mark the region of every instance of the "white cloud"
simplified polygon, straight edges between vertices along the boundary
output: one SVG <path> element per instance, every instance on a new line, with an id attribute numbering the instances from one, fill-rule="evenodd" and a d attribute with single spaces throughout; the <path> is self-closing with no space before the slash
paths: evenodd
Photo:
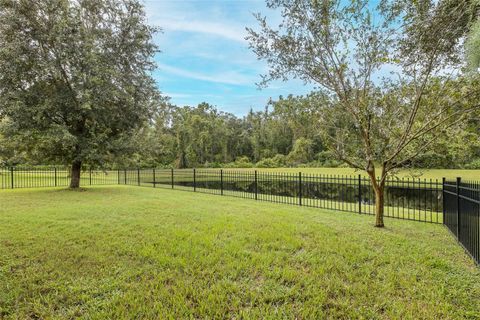
<path id="1" fill-rule="evenodd" d="M 273 24 L 279 22 L 278 15 L 265 8 L 265 2 L 261 0 L 145 0 L 148 23 L 161 27 L 164 32 L 156 36 L 154 40 L 160 47 L 162 51 L 156 58 L 158 68 L 154 75 L 162 91 L 172 98 L 172 103 L 179 105 L 196 105 L 204 100 L 222 109 L 240 115 L 246 114 L 250 108 L 261 109 L 270 97 L 276 97 L 280 94 L 287 95 L 288 93 L 303 94 L 309 91 L 309 87 L 295 81 L 273 83 L 266 89 L 259 91 L 255 84 L 261 80 L 259 75 L 269 70 L 264 61 L 259 61 L 254 53 L 248 49 L 248 43 L 244 39 L 247 33 L 244 26 L 258 27 L 258 23 L 254 18 L 251 12 L 262 12 L 272 19 Z"/>
<path id="2" fill-rule="evenodd" d="M 245 39 L 246 33 L 244 29 L 237 27 L 233 27 L 228 24 L 212 22 L 200 21 L 176 20 L 162 19 L 159 23 L 165 31 L 179 31 L 197 33 L 202 33 L 215 36 L 224 38 L 229 40 L 246 43 Z"/>
<path id="3" fill-rule="evenodd" d="M 179 1 L 171 0 L 164 0 L 160 1 L 152 0 L 145 1 L 147 15 L 149 22 L 160 27 L 166 32 L 176 31 L 194 33 L 200 33 L 233 41 L 245 43 L 244 37 L 246 36 L 245 25 L 243 14 L 246 12 L 249 19 L 251 19 L 251 14 L 248 9 L 250 7 L 247 3 L 243 3 L 238 6 L 239 2 L 214 1 L 210 2 L 186 0 Z M 239 20 L 230 18 L 233 9 L 235 8 L 239 10 L 237 17 Z M 239 17 L 241 12 L 242 18 Z"/>
<path id="4" fill-rule="evenodd" d="M 251 85 L 256 81 L 249 76 L 234 72 L 227 72 L 212 74 L 205 74 L 191 71 L 175 67 L 160 63 L 157 63 L 160 71 L 164 71 L 178 76 L 204 81 L 234 85 Z"/>

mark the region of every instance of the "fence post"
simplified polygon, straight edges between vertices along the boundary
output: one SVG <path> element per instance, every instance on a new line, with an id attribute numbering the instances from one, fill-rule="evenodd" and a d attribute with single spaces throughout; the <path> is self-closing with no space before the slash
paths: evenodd
<path id="1" fill-rule="evenodd" d="M 460 241 L 460 229 L 461 231 L 460 225 L 461 221 L 460 217 L 461 213 L 460 206 L 460 190 L 461 178 L 459 177 L 457 177 L 456 182 L 456 188 L 457 206 L 457 237 Z"/>
<path id="2" fill-rule="evenodd" d="M 299 181 L 299 205 L 302 206 L 302 174 L 303 173 L 299 172 L 299 177 L 298 175 Z"/>
<path id="3" fill-rule="evenodd" d="M 92 171 L 90 167 L 89 172 L 89 184 L 92 185 Z"/>
<path id="4" fill-rule="evenodd" d="M 140 171 L 137 167 L 137 185 L 140 186 Z"/>
<path id="5" fill-rule="evenodd" d="M 171 188 L 174 189 L 174 170 L 172 167 L 171 172 Z"/>
<path id="6" fill-rule="evenodd" d="M 255 170 L 254 175 L 254 186 L 255 196 L 255 200 L 258 200 L 258 187 L 257 174 L 257 170 Z"/>
<path id="7" fill-rule="evenodd" d="M 57 184 L 57 169 L 58 168 L 54 167 L 54 185 L 56 188 Z"/>
<path id="8" fill-rule="evenodd" d="M 442 179 L 442 214 L 443 224 L 445 224 L 445 218 L 446 214 L 445 209 L 445 187 L 446 179 L 444 176 Z"/>
<path id="9" fill-rule="evenodd" d="M 120 171 L 121 170 L 117 169 L 117 181 L 120 186 Z"/>
<path id="10" fill-rule="evenodd" d="M 13 167 L 10 167 L 11 183 L 11 189 L 14 189 L 14 171 Z"/>
<path id="11" fill-rule="evenodd" d="M 127 184 L 127 171 L 128 170 L 124 169 L 124 180 L 126 186 Z"/>
<path id="12" fill-rule="evenodd" d="M 223 195 L 224 194 L 223 189 L 223 169 L 221 169 L 220 172 L 220 181 L 221 195 Z"/>
<path id="13" fill-rule="evenodd" d="M 358 177 L 358 200 L 359 210 L 359 214 L 362 214 L 362 179 L 361 174 L 359 174 Z"/>
<path id="14" fill-rule="evenodd" d="M 196 191 L 196 170 L 197 169 L 193 168 L 193 187 L 195 193 Z"/>
<path id="15" fill-rule="evenodd" d="M 155 168 L 152 169 L 153 173 L 153 187 L 156 188 L 156 181 Z"/>

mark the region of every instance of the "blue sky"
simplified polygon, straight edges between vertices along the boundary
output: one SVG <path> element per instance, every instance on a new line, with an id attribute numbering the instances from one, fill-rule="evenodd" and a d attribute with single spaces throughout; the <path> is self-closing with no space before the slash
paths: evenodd
<path id="1" fill-rule="evenodd" d="M 164 32 L 154 37 L 162 52 L 155 57 L 159 69 L 153 74 L 163 94 L 170 96 L 173 104 L 194 106 L 203 101 L 211 103 L 221 110 L 230 112 L 240 116 L 246 114 L 250 108 L 261 111 L 270 97 L 276 99 L 280 95 L 294 94 L 298 95 L 308 93 L 312 88 L 299 81 L 277 82 L 273 83 L 266 89 L 258 90 L 256 83 L 260 81 L 260 74 L 265 73 L 267 66 L 264 62 L 257 60 L 255 54 L 248 49 L 248 43 L 244 39 L 246 35 L 245 26 L 257 28 L 257 23 L 252 14 L 259 11 L 274 23 L 279 21 L 278 13 L 269 10 L 262 0 L 144 0 L 149 23 L 161 27 Z"/>

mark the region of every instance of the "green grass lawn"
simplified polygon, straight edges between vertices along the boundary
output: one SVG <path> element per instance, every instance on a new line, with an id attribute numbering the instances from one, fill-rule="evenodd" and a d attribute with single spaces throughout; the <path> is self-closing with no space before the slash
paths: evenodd
<path id="1" fill-rule="evenodd" d="M 66 319 L 70 318 L 101 319 L 210 319 L 214 318 L 319 319 L 323 318 L 410 319 L 480 319 L 480 271 L 443 226 L 390 219 L 386 221 L 387 229 L 373 228 L 373 217 L 344 213 L 173 190 L 121 186 L 89 188 L 82 192 L 54 189 L 5 190 L 0 193 L 0 319 Z"/>
<path id="2" fill-rule="evenodd" d="M 395 178 L 438 180 L 440 183 L 443 177 L 451 180 L 460 177 L 465 180 L 480 180 L 480 170 L 442 169 L 417 169 L 413 170 L 404 170 L 396 173 Z M 244 168 L 226 168 L 224 172 L 247 172 L 252 173 L 256 170 L 260 172 L 281 173 L 295 175 L 301 172 L 305 174 L 347 176 L 356 176 L 360 174 L 365 177 L 368 177 L 364 171 L 360 171 L 350 168 Z M 14 187 L 43 187 L 55 185 L 55 175 L 53 170 L 21 171 L 14 171 Z M 124 176 L 123 171 L 112 170 L 106 171 L 98 170 L 91 173 L 87 170 L 82 172 L 81 179 L 81 185 L 89 185 L 91 181 L 92 185 L 107 184 L 117 184 L 124 181 Z M 7 170 L 0 170 L 0 189 L 7 189 L 11 188 L 11 173 Z M 68 186 L 70 179 L 68 171 L 62 169 L 57 171 L 57 186 Z M 192 181 L 193 169 L 175 169 L 176 179 L 180 178 L 186 181 Z M 170 182 L 170 169 L 156 169 L 157 180 L 163 180 Z M 149 183 L 152 179 L 152 169 L 141 170 L 141 181 L 148 179 Z M 127 175 L 130 182 L 137 179 L 137 170 L 129 170 Z M 210 170 L 218 174 L 220 169 L 216 168 L 212 169 L 203 169 L 197 169 L 197 172 L 207 174 Z M 198 176 L 197 180 L 208 179 L 212 177 L 204 177 Z M 183 173 L 184 177 L 180 177 Z"/>

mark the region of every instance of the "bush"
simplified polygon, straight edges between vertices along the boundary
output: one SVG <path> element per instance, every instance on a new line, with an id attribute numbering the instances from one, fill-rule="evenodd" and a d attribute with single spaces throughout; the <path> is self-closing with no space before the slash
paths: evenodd
<path id="1" fill-rule="evenodd" d="M 256 167 L 263 168 L 273 168 L 284 167 L 287 165 L 286 156 L 281 154 L 277 154 L 272 158 L 267 158 L 263 159 L 256 163 Z"/>
<path id="2" fill-rule="evenodd" d="M 451 156 L 452 155 L 447 154 L 431 152 L 426 152 L 415 159 L 412 163 L 413 167 L 429 169 L 440 168 L 451 168 L 455 167 L 455 163 Z"/>
<path id="3" fill-rule="evenodd" d="M 214 161 L 216 162 L 208 162 L 208 161 L 202 166 L 205 168 L 221 168 L 222 166 L 222 164 L 218 162 Z"/>
<path id="4" fill-rule="evenodd" d="M 276 154 L 272 159 L 274 163 L 275 163 L 277 167 L 285 167 L 287 164 L 287 157 L 285 155 L 281 154 Z"/>
<path id="5" fill-rule="evenodd" d="M 298 138 L 295 142 L 292 150 L 286 158 L 288 164 L 295 166 L 303 163 L 307 163 L 312 160 L 313 140 L 304 138 Z"/>
<path id="6" fill-rule="evenodd" d="M 243 156 L 236 159 L 235 162 L 228 163 L 223 166 L 223 167 L 228 168 L 251 168 L 254 166 L 253 163 L 251 163 L 249 158 L 247 156 Z"/>
<path id="7" fill-rule="evenodd" d="M 317 153 L 315 157 L 316 158 L 316 162 L 314 162 L 317 166 L 322 167 L 338 167 L 340 166 L 344 163 L 340 161 L 333 155 L 333 153 L 329 151 L 323 151 L 318 153 Z"/>
<path id="8" fill-rule="evenodd" d="M 480 159 L 476 159 L 474 160 L 466 165 L 465 164 L 465 169 L 480 169 Z"/>
<path id="9" fill-rule="evenodd" d="M 256 167 L 261 168 L 275 168 L 279 166 L 274 162 L 272 158 L 266 158 L 256 163 Z"/>

